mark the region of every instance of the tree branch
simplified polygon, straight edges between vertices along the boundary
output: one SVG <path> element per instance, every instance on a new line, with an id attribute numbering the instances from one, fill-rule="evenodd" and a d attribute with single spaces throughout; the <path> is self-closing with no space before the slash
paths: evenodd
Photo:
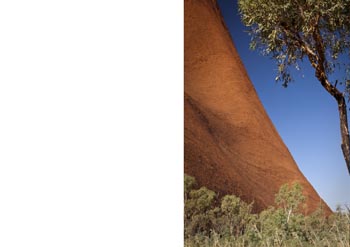
<path id="1" fill-rule="evenodd" d="M 344 94 L 342 93 L 334 86 L 329 82 L 325 70 L 325 58 L 323 42 L 318 25 L 315 25 L 315 28 L 313 34 L 318 60 L 315 64 L 313 55 L 309 54 L 309 59 L 315 69 L 315 74 L 318 79 L 323 87 L 335 98 L 338 104 L 338 108 L 340 121 L 340 126 L 341 136 L 342 140 L 341 147 L 348 170 L 350 176 L 350 140 L 348 128 L 347 109 Z"/>

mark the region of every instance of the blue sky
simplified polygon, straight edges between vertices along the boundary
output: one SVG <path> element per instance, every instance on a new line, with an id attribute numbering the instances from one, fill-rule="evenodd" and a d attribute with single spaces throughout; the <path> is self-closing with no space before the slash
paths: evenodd
<path id="1" fill-rule="evenodd" d="M 292 154 L 300 169 L 319 194 L 334 211 L 337 205 L 350 204 L 350 179 L 340 146 L 341 142 L 338 111 L 336 101 L 323 88 L 314 76 L 314 71 L 308 63 L 303 63 L 300 74 L 294 74 L 295 81 L 286 88 L 283 88 L 281 83 L 276 83 L 274 79 L 278 68 L 273 60 L 249 49 L 250 38 L 240 20 L 237 9 L 237 1 L 218 0 L 220 8 L 239 54 L 266 110 L 282 138 Z"/>

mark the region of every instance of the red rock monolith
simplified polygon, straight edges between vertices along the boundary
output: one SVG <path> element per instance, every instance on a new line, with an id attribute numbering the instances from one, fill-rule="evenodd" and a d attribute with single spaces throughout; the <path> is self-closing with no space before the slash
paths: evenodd
<path id="1" fill-rule="evenodd" d="M 185 86 L 184 110 L 185 126 L 185 173 L 194 176 L 200 185 L 216 191 L 219 195 L 234 194 L 249 202 L 254 201 L 254 211 L 260 211 L 274 204 L 274 197 L 282 184 L 298 182 L 303 186 L 307 201 L 306 213 L 312 212 L 322 203 L 327 214 L 331 211 L 300 171 L 292 156 L 273 125 L 262 105 L 234 46 L 215 0 L 185 0 L 184 32 L 185 58 Z"/>

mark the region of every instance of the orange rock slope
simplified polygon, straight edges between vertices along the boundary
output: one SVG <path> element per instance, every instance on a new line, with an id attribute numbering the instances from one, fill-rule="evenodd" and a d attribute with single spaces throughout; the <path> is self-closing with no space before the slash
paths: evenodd
<path id="1" fill-rule="evenodd" d="M 304 193 L 307 197 L 307 212 L 311 212 L 323 202 L 327 214 L 331 211 L 300 171 L 290 153 L 280 137 L 264 109 L 249 78 L 231 39 L 215 0 L 185 0 L 185 42 L 185 107 L 185 173 L 194 176 L 201 186 L 206 186 L 222 195 L 229 194 L 234 194 L 249 202 L 255 201 L 255 212 L 274 204 L 274 196 L 282 184 L 298 181 L 304 188 Z"/>

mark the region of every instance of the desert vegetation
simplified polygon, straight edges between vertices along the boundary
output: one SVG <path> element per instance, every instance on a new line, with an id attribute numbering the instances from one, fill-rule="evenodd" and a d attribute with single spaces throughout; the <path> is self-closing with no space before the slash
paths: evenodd
<path id="1" fill-rule="evenodd" d="M 275 197 L 276 207 L 271 207 L 259 213 L 252 213 L 253 203 L 249 204 L 243 201 L 238 197 L 234 195 L 229 195 L 219 198 L 215 192 L 210 190 L 205 187 L 198 187 L 195 178 L 185 175 L 184 180 L 184 238 L 185 246 L 191 247 L 196 246 L 200 247 L 205 246 L 225 247 L 236 246 L 342 246 L 350 246 L 350 210 L 348 206 L 340 207 L 334 213 L 326 218 L 321 206 L 313 214 L 307 215 L 303 214 L 305 207 L 305 198 L 302 192 L 302 187 L 297 183 L 290 185 L 286 184 L 282 186 Z"/>

